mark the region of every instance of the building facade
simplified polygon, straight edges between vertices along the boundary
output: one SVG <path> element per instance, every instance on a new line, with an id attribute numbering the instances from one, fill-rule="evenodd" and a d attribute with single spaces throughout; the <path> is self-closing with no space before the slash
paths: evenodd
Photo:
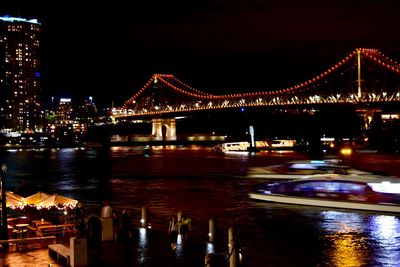
<path id="1" fill-rule="evenodd" d="M 79 104 L 70 98 L 60 98 L 54 109 L 46 111 L 47 124 L 45 132 L 48 133 L 50 145 L 58 147 L 67 146 L 75 146 L 83 144 L 86 140 L 87 131 L 88 125 L 92 124 L 97 112 L 96 107 L 91 96 L 89 100 L 85 100 L 83 104 Z"/>
<path id="2" fill-rule="evenodd" d="M 21 18 L 5 17 L 0 17 L 0 130 L 6 130 L 24 132 L 34 132 L 41 131 L 43 127 L 43 114 L 40 96 L 41 87 L 40 82 L 40 24 L 36 19 L 30 20 Z"/>

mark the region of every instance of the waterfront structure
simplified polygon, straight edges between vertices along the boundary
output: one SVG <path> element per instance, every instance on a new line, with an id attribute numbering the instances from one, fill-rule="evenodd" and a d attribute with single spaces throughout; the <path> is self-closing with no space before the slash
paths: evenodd
<path id="1" fill-rule="evenodd" d="M 59 121 L 72 121 L 73 119 L 73 110 L 74 112 L 72 105 L 71 98 L 60 98 L 58 107 L 57 107 L 56 111 L 56 115 Z"/>
<path id="2" fill-rule="evenodd" d="M 41 109 L 42 105 L 40 99 L 40 36 L 41 25 L 36 19 L 28 20 L 23 18 L 7 17 L 0 17 L 0 129 L 16 131 L 29 133 L 41 131 L 43 118 Z"/>
<path id="3" fill-rule="evenodd" d="M 1 179 L 1 219 L 0 217 L 1 223 L 1 230 L 0 228 L 1 234 L 1 239 L 6 240 L 8 239 L 7 212 L 6 201 L 6 197 L 5 178 L 5 174 L 7 170 L 7 168 L 6 164 L 2 164 L 1 171 L 0 169 Z"/>
<path id="4" fill-rule="evenodd" d="M 244 107 L 276 107 L 280 108 L 297 107 L 314 107 L 318 105 L 329 105 L 336 104 L 357 106 L 365 117 L 371 117 L 375 110 L 379 110 L 380 105 L 400 102 L 400 64 L 374 49 L 358 48 L 327 70 L 304 82 L 285 88 L 277 90 L 268 90 L 256 92 L 233 93 L 221 95 L 212 94 L 198 90 L 170 74 L 154 74 L 143 87 L 139 90 L 121 106 L 112 110 L 112 114 L 114 118 L 150 117 L 155 118 L 168 115 L 172 117 L 181 114 L 203 111 L 240 108 L 244 110 Z M 370 108 L 371 103 L 379 108 Z"/>
<path id="5" fill-rule="evenodd" d="M 212 114 L 215 120 L 217 113 L 228 113 L 220 117 L 221 122 L 231 120 L 228 126 L 242 124 L 241 128 L 247 128 L 254 123 L 257 116 L 263 116 L 267 117 L 270 110 L 286 113 L 314 115 L 328 109 L 350 111 L 353 116 L 350 121 L 343 121 L 342 134 L 328 126 L 325 127 L 338 139 L 351 137 L 353 141 L 362 144 L 366 141 L 373 145 L 375 140 L 388 138 L 381 138 L 380 116 L 382 112 L 389 112 L 391 121 L 396 119 L 400 113 L 398 106 L 400 99 L 400 64 L 375 49 L 357 48 L 335 64 L 330 68 L 308 80 L 286 88 L 253 92 L 240 92 L 236 90 L 228 94 L 215 94 L 199 90 L 170 74 L 155 74 L 120 107 L 113 107 L 110 120 L 124 124 L 129 121 L 152 121 L 153 125 L 151 133 L 155 140 L 164 140 L 161 134 L 164 128 L 165 140 L 174 140 L 172 135 L 168 136 L 168 129 L 172 127 L 168 122 L 174 119 L 183 118 L 187 121 L 196 116 L 204 118 L 202 122 L 212 127 L 211 115 L 206 120 L 207 114 Z M 304 138 L 301 142 L 316 144 L 325 132 L 318 134 L 319 128 L 314 131 L 301 134 Z M 278 139 L 293 139 L 287 135 L 273 135 L 266 128 L 271 126 L 270 121 L 259 122 L 257 128 L 263 127 L 269 138 Z M 239 133 L 239 138 L 234 138 L 233 141 L 246 141 L 248 134 Z M 182 123 L 175 123 L 174 132 L 181 133 Z M 398 139 L 391 139 L 390 143 L 396 143 L 387 147 L 398 147 Z M 261 115 L 251 115 L 258 111 L 266 111 Z M 231 135 L 228 130 L 224 135 Z M 234 116 L 241 119 L 235 120 Z"/>
<path id="6" fill-rule="evenodd" d="M 81 143 L 86 134 L 88 125 L 92 123 L 95 115 L 97 111 L 92 97 L 89 97 L 82 105 L 78 105 L 70 98 L 60 98 L 56 108 L 47 112 L 47 120 L 46 131 L 49 135 L 51 142 L 57 145 L 69 145 Z"/>

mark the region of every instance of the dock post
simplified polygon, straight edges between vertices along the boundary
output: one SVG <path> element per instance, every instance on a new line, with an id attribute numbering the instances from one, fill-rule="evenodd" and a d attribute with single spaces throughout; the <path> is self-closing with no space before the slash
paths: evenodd
<path id="1" fill-rule="evenodd" d="M 237 239 L 237 232 L 235 227 L 233 226 L 229 228 L 228 233 L 229 255 L 229 259 L 230 267 L 238 267 L 240 263 L 239 255 L 239 251 Z"/>
<path id="2" fill-rule="evenodd" d="M 88 258 L 87 239 L 85 238 L 77 238 L 73 237 L 71 238 L 70 239 L 70 262 L 68 265 L 72 267 L 86 267 L 88 264 Z"/>
<path id="3" fill-rule="evenodd" d="M 141 228 L 147 228 L 149 223 L 148 220 L 148 214 L 147 209 L 146 207 L 142 207 L 141 214 Z"/>
<path id="4" fill-rule="evenodd" d="M 207 255 L 206 253 L 205 260 L 205 267 L 215 267 L 214 260 L 215 262 L 214 258 L 214 254 L 212 253 L 208 253 Z"/>
<path id="5" fill-rule="evenodd" d="M 212 217 L 209 221 L 209 242 L 213 243 L 215 242 L 216 234 L 216 230 L 215 219 L 213 218 Z"/>
<path id="6" fill-rule="evenodd" d="M 177 222 L 181 222 L 183 214 L 182 210 L 181 212 L 180 210 L 177 214 Z"/>
<path id="7" fill-rule="evenodd" d="M 101 230 L 102 236 L 101 234 L 102 241 L 110 241 L 114 240 L 113 225 L 113 218 L 111 217 L 102 217 L 100 218 L 101 222 Z"/>

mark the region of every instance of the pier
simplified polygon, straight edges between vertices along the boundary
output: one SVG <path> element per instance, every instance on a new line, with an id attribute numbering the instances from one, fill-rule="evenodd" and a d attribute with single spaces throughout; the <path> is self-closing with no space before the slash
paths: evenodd
<path id="1" fill-rule="evenodd" d="M 216 219 L 204 220 L 209 227 L 209 232 L 189 231 L 187 236 L 182 232 L 178 236 L 176 249 L 171 249 L 170 242 L 170 237 L 166 226 L 165 229 L 151 227 L 151 217 L 147 217 L 150 211 L 142 206 L 140 223 L 136 224 L 126 237 L 116 236 L 109 240 L 105 241 L 98 239 L 99 233 L 94 233 L 89 221 L 90 218 L 94 218 L 93 214 L 86 218 L 87 228 L 84 247 L 78 251 L 78 258 L 84 257 L 85 264 L 81 266 L 198 266 L 222 267 L 230 263 L 230 255 L 234 254 L 235 262 L 229 266 L 235 267 L 239 266 L 237 262 L 239 250 L 233 247 L 237 239 L 232 227 L 225 230 L 229 237 L 222 237 L 223 233 L 217 233 Z M 1 240 L 0 245 L 9 244 L 7 249 L 0 250 L 0 265 L 5 266 L 13 266 L 17 264 L 30 264 L 34 262 L 40 266 L 73 266 L 73 240 L 79 240 L 66 233 L 59 233 L 55 235 L 39 237 L 26 236 L 17 239 Z M 103 226 L 102 235 L 109 230 Z M 179 212 L 177 216 L 183 218 L 183 213 Z M 103 216 L 96 218 L 104 220 Z M 196 222 L 195 228 L 199 227 Z M 122 234 L 122 229 L 120 229 L 120 235 Z M 87 253 L 84 252 L 87 247 Z"/>

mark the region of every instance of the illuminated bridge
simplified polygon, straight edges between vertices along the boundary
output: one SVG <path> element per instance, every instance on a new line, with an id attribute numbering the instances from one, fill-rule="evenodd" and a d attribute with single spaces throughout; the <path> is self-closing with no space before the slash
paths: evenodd
<path id="1" fill-rule="evenodd" d="M 122 107 L 113 109 L 114 118 L 139 117 L 147 116 L 155 118 L 163 115 L 184 113 L 204 110 L 223 109 L 242 107 L 273 106 L 302 106 L 344 103 L 358 105 L 376 103 L 400 102 L 400 64 L 374 49 L 359 48 L 354 51 L 325 71 L 306 81 L 290 87 L 277 90 L 266 90 L 257 92 L 216 95 L 204 92 L 196 89 L 172 75 L 166 74 L 154 74 L 142 88 L 124 103 Z"/>

